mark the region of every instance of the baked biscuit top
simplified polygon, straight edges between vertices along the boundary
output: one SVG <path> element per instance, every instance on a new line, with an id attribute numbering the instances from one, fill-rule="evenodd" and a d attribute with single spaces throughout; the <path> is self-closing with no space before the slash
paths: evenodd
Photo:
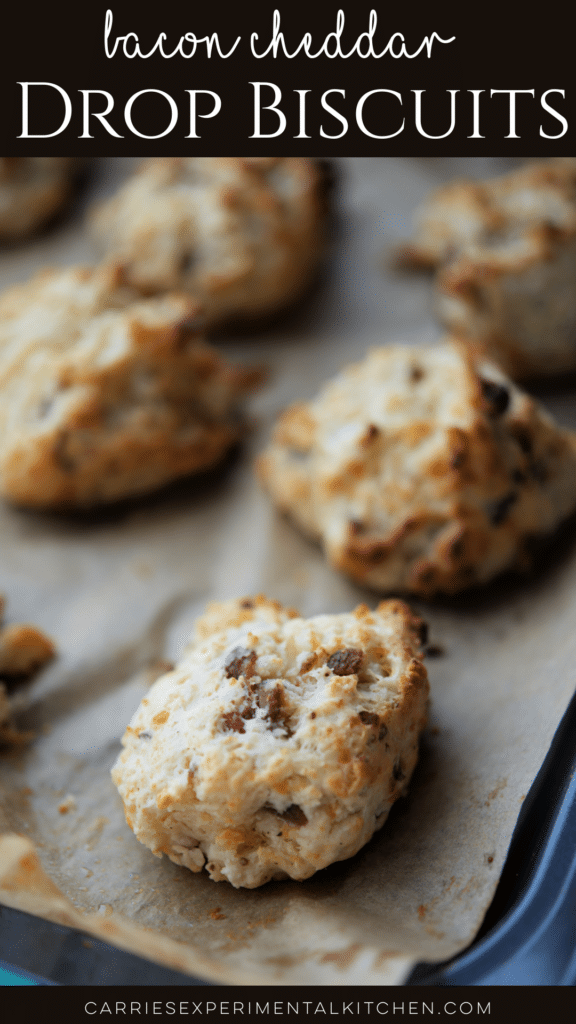
<path id="1" fill-rule="evenodd" d="M 430 595 L 438 591 L 451 593 L 490 579 L 503 569 L 522 562 L 527 538 L 549 533 L 576 508 L 576 436 L 556 425 L 538 403 L 522 392 L 493 364 L 474 359 L 464 346 L 454 341 L 427 347 L 392 346 L 374 350 L 360 363 L 347 368 L 309 403 L 292 406 L 279 419 L 270 445 L 258 462 L 258 472 L 278 507 L 289 514 L 304 530 L 321 541 L 330 563 L 363 583 L 382 591 Z"/>
<path id="2" fill-rule="evenodd" d="M 239 400 L 258 380 L 257 372 L 232 367 L 199 338 L 195 324 L 197 308 L 188 296 L 172 294 L 150 300 L 121 285 L 116 268 L 75 267 L 44 272 L 0 296 L 0 384 L 4 398 L 0 406 L 0 492 L 17 503 L 30 506 L 89 505 L 138 493 L 214 464 L 238 438 L 239 426 L 236 411 Z"/>
<path id="3" fill-rule="evenodd" d="M 560 236 L 568 239 L 576 233 L 576 158 L 557 158 L 539 163 L 531 163 L 506 175 L 485 181 L 457 179 L 435 191 L 424 201 L 415 214 L 415 237 L 403 250 L 404 259 L 418 266 L 434 267 L 457 258 L 462 251 L 504 270 L 510 265 L 517 266 L 518 260 L 538 260 L 546 250 L 551 239 Z"/>
<path id="4" fill-rule="evenodd" d="M 127 820 L 139 839 L 152 849 L 198 872 L 205 863 L 212 878 L 252 888 L 274 877 L 305 878 L 330 863 L 353 855 L 383 823 L 393 802 L 405 792 L 417 758 L 418 738 L 426 720 L 428 684 L 420 653 L 423 625 L 401 601 L 384 602 L 373 612 L 363 605 L 351 613 L 302 619 L 297 612 L 261 597 L 212 604 L 198 622 L 194 639 L 173 671 L 155 683 L 128 727 L 113 777 L 123 798 Z"/>
<path id="5" fill-rule="evenodd" d="M 298 158 L 226 158 L 190 157 L 149 160 L 115 195 L 93 213 L 92 231 L 108 258 L 122 267 L 125 280 L 146 294 L 178 288 L 189 293 L 203 306 L 207 324 L 232 318 L 262 316 L 295 299 L 311 280 L 323 251 L 323 225 L 325 205 L 322 173 L 314 161 Z"/>

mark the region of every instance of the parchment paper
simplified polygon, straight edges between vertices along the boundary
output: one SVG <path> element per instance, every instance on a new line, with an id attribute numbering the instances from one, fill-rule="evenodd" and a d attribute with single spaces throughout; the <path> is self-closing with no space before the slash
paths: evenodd
<path id="1" fill-rule="evenodd" d="M 8 621 L 33 621 L 56 640 L 60 656 L 42 676 L 21 690 L 21 727 L 35 730 L 36 740 L 27 748 L 0 758 L 0 831 L 12 834 L 0 840 L 0 899 L 9 905 L 77 927 L 166 964 L 213 980 L 246 983 L 393 983 L 403 981 L 414 961 L 446 959 L 471 942 L 491 901 L 520 808 L 573 691 L 576 659 L 576 545 L 573 527 L 563 530 L 545 560 L 530 577 L 499 581 L 478 594 L 441 604 L 418 605 L 444 655 L 428 662 L 432 691 L 431 719 L 408 799 L 395 807 L 386 826 L 355 858 L 327 869 L 306 882 L 270 883 L 258 890 L 238 891 L 154 857 L 130 833 L 109 775 L 126 724 L 164 660 L 177 658 L 205 601 L 262 592 L 311 614 L 348 610 L 363 600 L 374 606 L 378 599 L 336 575 L 324 564 L 321 552 L 274 512 L 251 473 L 251 460 L 265 443 L 274 417 L 290 400 L 310 398 L 327 377 L 377 343 L 439 337 L 431 312 L 431 280 L 395 273 L 386 259 L 391 247 L 410 233 L 410 213 L 428 189 L 460 172 L 480 176 L 508 169 L 506 161 L 352 159 L 339 162 L 338 215 L 324 278 L 307 301 L 262 334 L 220 340 L 221 349 L 238 360 L 266 362 L 270 381 L 251 405 L 254 429 L 238 455 L 216 472 L 132 503 L 85 517 L 33 514 L 0 506 L 0 588 L 8 597 Z M 131 162 L 111 159 L 98 165 L 72 215 L 38 240 L 0 254 L 0 281 L 23 280 L 37 266 L 96 258 L 82 230 L 83 209 L 119 181 Z M 541 397 L 562 422 L 576 427 L 576 401 L 573 383 L 541 391 Z"/>

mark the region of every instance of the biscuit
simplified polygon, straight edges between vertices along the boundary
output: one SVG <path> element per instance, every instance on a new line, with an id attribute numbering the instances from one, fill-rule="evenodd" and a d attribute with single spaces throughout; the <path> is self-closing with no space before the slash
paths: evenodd
<path id="1" fill-rule="evenodd" d="M 416 238 L 403 255 L 413 263 L 440 267 L 436 280 L 436 305 L 439 318 L 449 330 L 467 340 L 477 352 L 497 362 L 506 372 L 517 378 L 576 370 L 576 159 L 566 158 L 531 164 L 508 175 L 483 183 L 457 181 L 434 194 L 419 212 Z"/>
<path id="2" fill-rule="evenodd" d="M 362 363 L 347 368 L 310 403 L 291 406 L 278 422 L 270 445 L 258 462 L 258 472 L 277 506 L 323 545 L 329 563 L 359 582 L 382 592 L 408 592 L 428 597 L 438 592 L 452 593 L 489 580 L 505 569 L 525 563 L 528 540 L 549 533 L 576 508 L 576 435 L 557 426 L 541 406 L 511 383 L 495 365 L 475 359 L 466 347 L 450 341 L 436 346 L 420 347 L 395 346 L 373 350 Z"/>
<path id="3" fill-rule="evenodd" d="M 52 157 L 0 158 L 0 240 L 12 240 L 30 235 L 58 212 L 68 200 L 72 192 L 78 162 L 75 158 Z"/>
<path id="4" fill-rule="evenodd" d="M 55 656 L 56 651 L 53 643 L 36 627 L 25 624 L 12 624 L 0 628 L 0 679 L 16 681 L 29 677 Z M 0 682 L 0 747 L 26 742 L 29 738 L 29 734 L 21 733 L 15 726 L 12 719 L 13 712 L 12 701 L 3 682 Z M 4 600 L 0 595 L 0 619 L 3 614 Z"/>
<path id="5" fill-rule="evenodd" d="M 72 268 L 44 272 L 23 285 L 11 289 L 0 297 L 0 379 L 3 399 L 0 409 L 0 493 L 15 503 L 29 507 L 89 506 L 154 489 L 176 478 L 208 468 L 218 462 L 239 437 L 241 425 L 236 414 L 239 398 L 258 381 L 256 371 L 232 368 L 194 333 L 195 306 L 187 296 L 171 295 L 147 300 L 119 285 L 114 268 Z"/>
<path id="6" fill-rule="evenodd" d="M 324 177 L 321 167 L 311 160 L 299 158 L 190 158 L 150 159 L 117 194 L 94 212 L 91 227 L 107 258 L 121 265 L 126 282 L 149 294 L 177 288 L 188 292 L 203 306 L 207 325 L 243 318 L 257 318 L 274 312 L 301 296 L 313 278 L 323 253 L 325 200 Z"/>
<path id="7" fill-rule="evenodd" d="M 302 619 L 297 612 L 261 597 L 211 604 L 197 623 L 195 637 L 174 669 L 154 684 L 130 723 L 112 775 L 124 803 L 126 819 L 138 839 L 158 855 L 198 872 L 205 866 L 214 881 L 226 880 L 236 887 L 254 888 L 274 878 L 304 879 L 333 862 L 353 856 L 384 823 L 394 801 L 405 794 L 418 756 L 418 739 L 426 720 L 428 681 L 419 651 L 423 625 L 401 601 L 384 602 L 373 612 L 363 605 L 351 613 Z"/>

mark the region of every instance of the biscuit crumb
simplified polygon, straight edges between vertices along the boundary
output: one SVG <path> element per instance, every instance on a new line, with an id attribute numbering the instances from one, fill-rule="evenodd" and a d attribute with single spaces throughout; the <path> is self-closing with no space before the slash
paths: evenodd
<path id="1" fill-rule="evenodd" d="M 58 806 L 59 813 L 63 815 L 77 809 L 77 803 L 75 798 L 72 794 L 68 794 L 64 799 Z"/>
<path id="2" fill-rule="evenodd" d="M 29 677 L 55 656 L 56 650 L 54 644 L 36 627 L 24 624 L 3 626 L 0 630 L 0 679 L 4 679 L 12 685 L 17 682 Z M 13 702 L 6 685 L 0 680 L 0 748 L 12 746 L 23 746 L 32 740 L 33 732 L 24 732 L 16 728 L 13 719 Z M 4 615 L 5 598 L 0 593 L 0 618 Z"/>
<path id="3" fill-rule="evenodd" d="M 226 919 L 226 915 L 221 912 L 221 907 L 217 907 L 213 909 L 209 912 L 210 918 L 214 920 L 222 920 Z"/>

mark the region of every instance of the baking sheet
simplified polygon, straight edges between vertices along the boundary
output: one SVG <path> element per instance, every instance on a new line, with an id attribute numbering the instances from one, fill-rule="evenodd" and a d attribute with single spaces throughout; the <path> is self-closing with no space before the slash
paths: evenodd
<path id="1" fill-rule="evenodd" d="M 33 514 L 0 506 L 0 589 L 8 596 L 7 621 L 33 621 L 56 640 L 60 656 L 36 681 L 21 689 L 21 726 L 37 733 L 30 748 L 0 758 L 0 831 L 9 834 L 0 839 L 0 901 L 78 927 L 160 962 L 213 980 L 240 983 L 400 983 L 417 960 L 444 960 L 471 942 L 491 901 L 521 805 L 574 690 L 576 578 L 576 539 L 573 525 L 564 529 L 532 577 L 500 580 L 478 594 L 435 604 L 415 603 L 445 654 L 428 662 L 432 693 L 431 718 L 408 799 L 396 806 L 383 830 L 358 855 L 305 882 L 273 882 L 257 890 L 238 891 L 154 857 L 129 831 L 108 773 L 120 748 L 120 735 L 164 659 L 175 660 L 206 601 L 261 592 L 300 609 L 304 615 L 348 610 L 363 600 L 373 606 L 378 598 L 337 576 L 324 564 L 321 552 L 275 512 L 251 473 L 252 458 L 265 444 L 274 418 L 289 401 L 311 398 L 325 378 L 375 344 L 401 339 L 409 343 L 439 337 L 431 312 L 431 280 L 393 271 L 386 254 L 410 232 L 411 211 L 428 190 L 458 172 L 481 176 L 510 168 L 506 160 L 410 160 L 381 158 L 339 160 L 338 211 L 325 276 L 307 302 L 261 334 L 219 339 L 218 344 L 232 358 L 269 365 L 269 382 L 249 407 L 254 427 L 242 450 L 220 470 L 141 500 L 80 517 Z M 0 254 L 0 281 L 24 280 L 38 266 L 96 258 L 82 228 L 83 210 L 97 197 L 111 191 L 132 166 L 129 160 L 100 161 L 70 217 L 40 239 Z M 574 381 L 541 390 L 541 397 L 562 423 L 576 427 Z"/>

